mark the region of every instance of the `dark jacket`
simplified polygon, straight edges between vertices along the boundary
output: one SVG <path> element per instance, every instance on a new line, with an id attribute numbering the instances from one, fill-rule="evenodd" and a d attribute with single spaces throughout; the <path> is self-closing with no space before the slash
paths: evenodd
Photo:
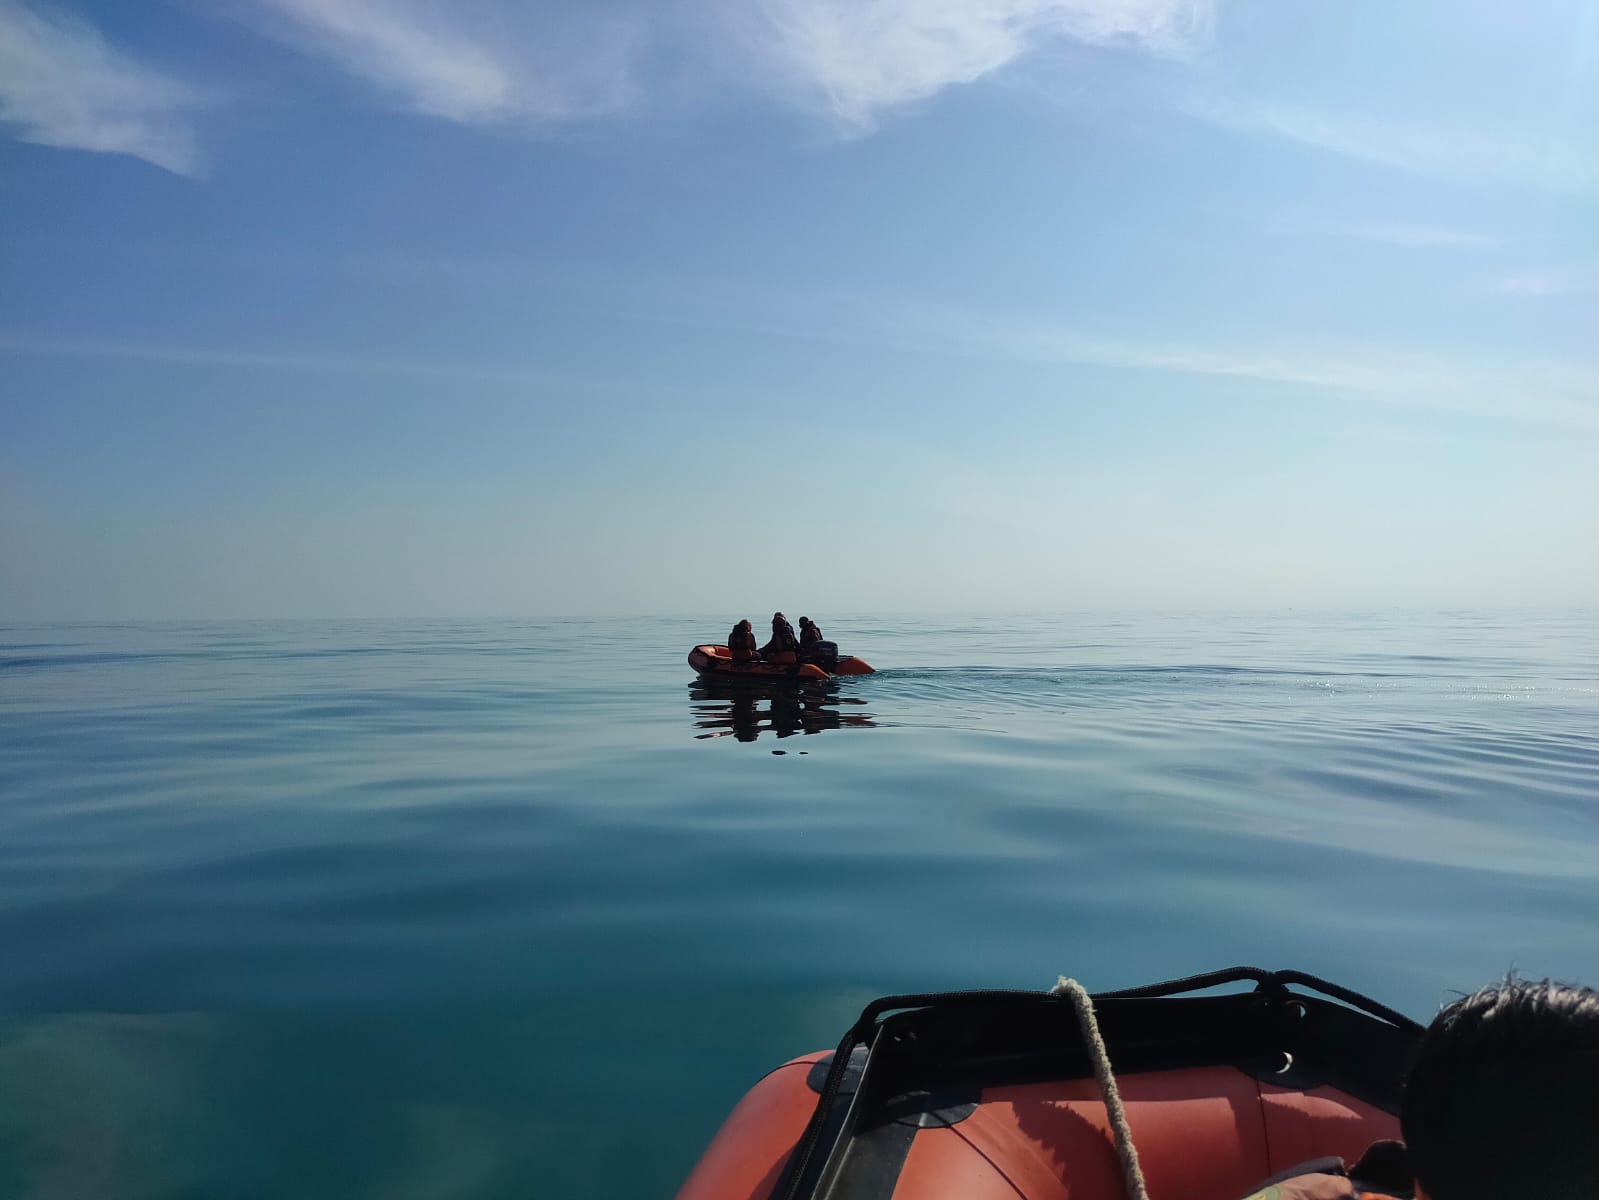
<path id="1" fill-rule="evenodd" d="M 728 645 L 732 660 L 736 662 L 753 660 L 758 654 L 755 636 L 747 621 L 741 621 L 734 627 L 729 636 Z"/>
<path id="2" fill-rule="evenodd" d="M 774 617 L 772 627 L 772 640 L 760 650 L 762 654 L 783 653 L 797 653 L 799 643 L 793 628 L 785 618 Z"/>

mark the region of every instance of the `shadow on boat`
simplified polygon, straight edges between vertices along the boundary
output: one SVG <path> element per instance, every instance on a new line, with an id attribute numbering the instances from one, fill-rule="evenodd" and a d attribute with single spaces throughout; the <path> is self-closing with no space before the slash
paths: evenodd
<path id="1" fill-rule="evenodd" d="M 798 734 L 813 734 L 834 729 L 875 727 L 877 723 L 869 712 L 846 711 L 845 707 L 866 705 L 864 699 L 841 695 L 839 685 L 832 680 L 801 683 L 789 682 L 725 681 L 701 678 L 690 684 L 691 709 L 697 740 L 732 736 L 740 742 L 753 742 L 765 732 L 783 738 Z"/>

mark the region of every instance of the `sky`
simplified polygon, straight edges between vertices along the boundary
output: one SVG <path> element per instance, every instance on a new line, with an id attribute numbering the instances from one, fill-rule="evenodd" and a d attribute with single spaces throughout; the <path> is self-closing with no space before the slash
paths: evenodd
<path id="1" fill-rule="evenodd" d="M 0 0 L 0 621 L 597 614 L 930 611 L 1599 605 L 1599 0 L 1349 0 L 454 0 Z"/>

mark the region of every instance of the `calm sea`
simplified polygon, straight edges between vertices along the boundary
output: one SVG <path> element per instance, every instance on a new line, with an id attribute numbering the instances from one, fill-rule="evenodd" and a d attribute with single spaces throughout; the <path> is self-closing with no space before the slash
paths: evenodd
<path id="1" fill-rule="evenodd" d="M 885 992 L 974 985 L 1047 986 L 1061 971 L 1105 989 L 1241 962 L 1320 972 L 1424 1018 L 1444 999 L 1507 970 L 1599 982 L 1599 613 L 1379 613 L 908 619 L 817 614 L 828 634 L 881 672 L 800 697 L 695 687 L 683 658 L 694 641 L 721 639 L 737 612 L 703 620 L 221 623 L 0 627 L 0 1196 L 44 1200 L 591 1197 L 669 1196 L 735 1099 L 771 1063 L 834 1042 L 865 1000 Z"/>

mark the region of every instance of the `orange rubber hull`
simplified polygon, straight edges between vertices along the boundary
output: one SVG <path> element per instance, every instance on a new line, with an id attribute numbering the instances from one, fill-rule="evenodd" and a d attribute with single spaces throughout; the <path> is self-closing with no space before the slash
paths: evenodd
<path id="1" fill-rule="evenodd" d="M 1096 1073 L 1094 1045 L 1106 1046 L 1151 1200 L 1238 1200 L 1277 1176 L 1333 1155 L 1357 1167 L 1357 1191 L 1398 1188 L 1392 1147 L 1362 1159 L 1371 1143 L 1399 1138 L 1404 1069 L 1424 1031 L 1416 1021 L 1348 989 L 1301 972 L 1239 967 L 1092 997 L 1096 1029 L 1083 1030 L 1073 1003 L 1065 994 L 993 990 L 888 996 L 870 1003 L 834 1052 L 803 1055 L 764 1075 L 737 1104 L 678 1194 L 681 1200 L 814 1200 L 843 1196 L 861 1200 L 1125 1200 L 1123 1168 Z M 1248 981 L 1256 990 L 1217 995 L 1207 991 Z"/>
<path id="2" fill-rule="evenodd" d="M 874 673 L 872 668 L 856 657 L 840 658 L 832 673 L 813 663 L 780 664 L 762 661 L 734 662 L 726 645 L 706 645 L 695 646 L 688 656 L 688 663 L 699 675 L 723 679 L 740 679 L 766 681 L 797 680 L 823 680 L 842 675 L 861 675 Z"/>
<path id="3" fill-rule="evenodd" d="M 1234 1200 L 1277 1172 L 1322 1155 L 1339 1155 L 1352 1163 L 1372 1140 L 1400 1137 L 1398 1118 L 1330 1087 L 1301 1092 L 1259 1082 L 1228 1066 L 1127 1075 L 1118 1082 L 1152 1200 Z M 926 1125 L 915 1132 L 892 1192 L 894 1200 L 960 1197 L 964 1200 L 1124 1200 L 1123 1182 L 1097 1083 L 1088 1079 L 985 1089 L 976 1110 L 951 1126 Z M 825 1052 L 790 1061 L 764 1077 L 738 1104 L 678 1194 L 678 1200 L 767 1200 L 818 1100 L 806 1079 Z"/>

